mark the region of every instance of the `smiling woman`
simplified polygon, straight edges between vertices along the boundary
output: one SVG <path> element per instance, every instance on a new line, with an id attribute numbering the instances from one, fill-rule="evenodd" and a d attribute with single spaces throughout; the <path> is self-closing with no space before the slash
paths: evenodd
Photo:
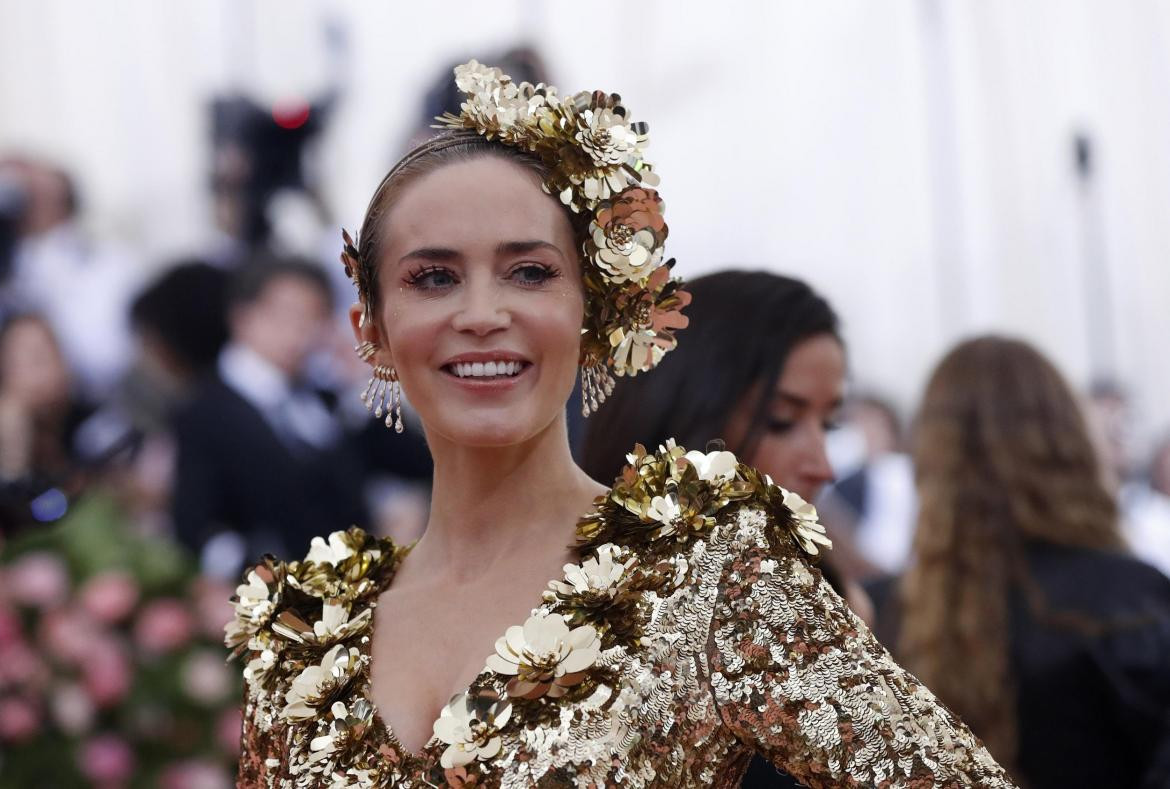
<path id="1" fill-rule="evenodd" d="M 612 391 L 615 378 L 647 372 L 673 347 L 688 299 L 662 253 L 667 231 L 650 168 L 641 155 L 647 134 L 613 95 L 584 93 L 562 98 L 547 86 L 516 85 L 500 72 L 472 62 L 455 70 L 467 98 L 460 115 L 440 119 L 454 128 L 417 148 L 393 169 L 374 194 L 356 244 L 347 234 L 343 260 L 359 291 L 351 316 L 359 352 L 379 377 L 374 402 L 400 384 L 417 407 L 435 462 L 434 492 L 426 534 L 410 547 L 352 529 L 316 539 L 304 562 L 265 561 L 239 589 L 226 643 L 248 660 L 240 786 L 735 786 L 754 751 L 813 786 L 897 784 L 1009 786 L 1008 780 L 966 728 L 887 655 L 809 563 L 829 543 L 810 506 L 728 452 L 689 452 L 668 440 L 653 453 L 637 446 L 611 489 L 601 487 L 571 461 L 564 411 L 579 365 L 589 412 Z"/>

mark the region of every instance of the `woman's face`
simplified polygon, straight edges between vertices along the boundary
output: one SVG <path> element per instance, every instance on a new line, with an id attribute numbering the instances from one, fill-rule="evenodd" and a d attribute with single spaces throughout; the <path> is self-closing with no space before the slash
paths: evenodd
<path id="1" fill-rule="evenodd" d="M 833 335 L 825 334 L 804 339 L 792 349 L 770 398 L 764 432 L 748 462 L 769 475 L 780 485 L 812 502 L 833 476 L 826 452 L 826 434 L 836 418 L 842 404 L 845 370 L 845 355 L 840 343 Z M 745 436 L 751 416 L 750 408 L 740 408 L 729 430 L 730 435 Z"/>
<path id="2" fill-rule="evenodd" d="M 395 366 L 407 396 L 429 432 L 460 445 L 487 447 L 520 444 L 564 418 L 565 405 L 576 379 L 584 305 L 580 268 L 572 229 L 563 209 L 542 190 L 537 175 L 517 164 L 495 157 L 487 156 L 442 166 L 407 185 L 383 220 L 383 245 L 378 274 L 380 309 L 375 333 L 359 334 L 386 349 L 377 361 Z"/>

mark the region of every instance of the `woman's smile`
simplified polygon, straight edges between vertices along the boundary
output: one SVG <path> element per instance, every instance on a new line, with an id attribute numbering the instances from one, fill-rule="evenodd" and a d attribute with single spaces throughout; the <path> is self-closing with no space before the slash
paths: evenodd
<path id="1" fill-rule="evenodd" d="M 522 355 L 513 352 L 500 350 L 461 353 L 448 359 L 440 366 L 440 370 L 456 385 L 466 390 L 478 393 L 494 393 L 512 390 L 531 377 L 534 364 Z"/>

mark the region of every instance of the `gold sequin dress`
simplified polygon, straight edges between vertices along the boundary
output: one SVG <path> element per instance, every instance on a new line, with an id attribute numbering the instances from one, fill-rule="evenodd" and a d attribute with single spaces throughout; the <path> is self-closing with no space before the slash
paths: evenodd
<path id="1" fill-rule="evenodd" d="M 652 454 L 637 447 L 623 475 L 578 526 L 580 565 L 567 565 L 564 579 L 551 582 L 533 616 L 502 634 L 479 676 L 444 709 L 421 753 L 409 753 L 397 742 L 369 700 L 372 611 L 407 549 L 352 529 L 315 542 L 304 562 L 267 561 L 249 573 L 236 598 L 237 619 L 228 626 L 227 644 L 248 661 L 240 787 L 480 787 L 735 787 L 755 751 L 809 786 L 1009 787 L 1014 785 L 969 730 L 894 661 L 809 563 L 826 542 L 813 509 L 728 453 L 687 453 L 669 443 Z"/>

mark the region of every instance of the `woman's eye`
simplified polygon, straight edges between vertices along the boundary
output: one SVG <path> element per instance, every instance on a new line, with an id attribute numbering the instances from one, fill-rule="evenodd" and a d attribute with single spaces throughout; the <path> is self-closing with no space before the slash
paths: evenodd
<path id="1" fill-rule="evenodd" d="M 424 269 L 409 276 L 408 282 L 411 286 L 426 290 L 446 288 L 457 283 L 451 272 L 446 269 L 435 267 Z"/>
<path id="2" fill-rule="evenodd" d="M 786 420 L 774 419 L 770 419 L 767 424 L 767 430 L 772 433 L 779 434 L 786 433 L 792 429 L 794 425 L 794 422 Z"/>
<path id="3" fill-rule="evenodd" d="M 556 272 L 550 268 L 540 264 L 531 263 L 520 265 L 513 269 L 511 275 L 513 279 L 525 285 L 539 285 L 557 276 Z"/>

